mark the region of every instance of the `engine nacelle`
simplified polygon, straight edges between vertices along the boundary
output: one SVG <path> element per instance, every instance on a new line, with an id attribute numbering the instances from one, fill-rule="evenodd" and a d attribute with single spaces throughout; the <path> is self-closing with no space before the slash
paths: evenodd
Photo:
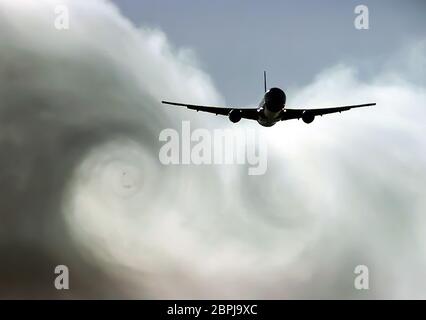
<path id="1" fill-rule="evenodd" d="M 308 124 L 313 122 L 315 117 L 316 116 L 312 113 L 308 111 L 305 111 L 302 116 L 302 120 L 306 123 Z"/>
<path id="2" fill-rule="evenodd" d="M 232 109 L 229 113 L 229 115 L 228 115 L 231 122 L 235 123 L 239 122 L 242 118 L 242 114 L 241 110 Z"/>

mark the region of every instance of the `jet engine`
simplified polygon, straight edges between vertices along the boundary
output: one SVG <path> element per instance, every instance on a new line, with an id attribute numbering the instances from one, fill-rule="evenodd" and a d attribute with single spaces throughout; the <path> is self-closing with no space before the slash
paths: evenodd
<path id="1" fill-rule="evenodd" d="M 302 116 L 302 120 L 306 123 L 308 124 L 313 122 L 315 117 L 316 116 L 312 113 L 308 111 L 305 111 Z"/>
<path id="2" fill-rule="evenodd" d="M 231 122 L 236 123 L 240 121 L 242 117 L 242 113 L 241 110 L 232 109 L 229 113 L 229 115 L 228 115 Z"/>

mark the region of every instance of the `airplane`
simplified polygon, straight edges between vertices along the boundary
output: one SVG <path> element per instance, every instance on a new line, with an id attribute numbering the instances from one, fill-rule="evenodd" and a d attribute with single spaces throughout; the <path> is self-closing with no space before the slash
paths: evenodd
<path id="1" fill-rule="evenodd" d="M 286 95 L 283 90 L 277 87 L 273 87 L 267 90 L 266 77 L 266 71 L 264 71 L 264 89 L 265 93 L 263 98 L 257 108 L 237 108 L 221 107 L 198 105 L 172 102 L 163 100 L 162 103 L 177 106 L 183 106 L 193 110 L 213 113 L 217 115 L 223 115 L 228 116 L 230 121 L 234 123 L 238 122 L 243 118 L 257 121 L 261 125 L 265 127 L 270 127 L 274 125 L 278 122 L 293 119 L 301 119 L 308 124 L 313 122 L 316 116 L 320 116 L 327 114 L 345 111 L 355 108 L 371 106 L 376 105 L 376 103 L 372 103 L 332 107 L 305 109 L 299 109 L 289 108 L 285 105 L 286 101 Z"/>

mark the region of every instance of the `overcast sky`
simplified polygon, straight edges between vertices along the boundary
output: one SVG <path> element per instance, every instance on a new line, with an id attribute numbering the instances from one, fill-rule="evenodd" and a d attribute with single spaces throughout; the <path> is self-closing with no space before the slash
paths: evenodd
<path id="1" fill-rule="evenodd" d="M 0 0 L 0 207 L 0 297 L 61 298 L 350 298 L 426 298 L 426 125 L 426 96 L 425 87 L 426 43 L 423 1 L 369 1 L 370 29 L 361 31 L 354 29 L 354 1 L 291 2 L 207 1 L 116 1 L 121 11 L 108 0 Z M 159 161 L 160 131 L 173 128 L 180 132 L 182 120 L 190 120 L 191 128 L 216 129 L 255 129 L 267 147 L 267 172 L 258 176 L 247 175 L 247 165 L 164 165 Z M 321 117 L 310 125 L 292 119 L 267 129 L 248 119 L 235 125 L 226 118 L 161 105 L 162 98 L 208 103 L 255 104 L 262 98 L 262 69 L 269 70 L 270 84 L 285 88 L 290 103 L 300 106 L 377 102 L 377 106 Z M 53 285 L 55 266 L 61 264 L 70 267 L 70 291 L 58 291 Z M 357 290 L 354 286 L 354 267 L 365 264 L 370 269 L 370 290 Z M 70 29 L 58 30 L 54 25 L 56 5 L 67 5 L 70 13 Z"/>
<path id="2" fill-rule="evenodd" d="M 163 1 L 145 0 L 140 1 L 128 0 L 113 0 L 136 25 L 162 29 L 174 46 L 192 48 L 196 53 L 202 68 L 212 77 L 216 86 L 230 105 L 241 105 L 257 103 L 263 91 L 262 72 L 265 68 L 268 72 L 269 85 L 283 87 L 291 101 L 291 89 L 309 83 L 317 73 L 340 62 L 355 64 L 360 69 L 360 78 L 369 78 L 375 74 L 383 61 L 388 59 L 393 53 L 425 36 L 426 26 L 426 2 L 419 0 L 397 1 L 372 0 L 360 1 L 356 0 L 342 1 L 336 0 L 314 1 L 307 0 L 297 1 L 273 0 L 266 1 L 240 0 L 199 1 L 187 0 L 178 1 L 168 0 Z M 370 30 L 358 30 L 354 28 L 354 8 L 360 4 L 368 5 Z"/>

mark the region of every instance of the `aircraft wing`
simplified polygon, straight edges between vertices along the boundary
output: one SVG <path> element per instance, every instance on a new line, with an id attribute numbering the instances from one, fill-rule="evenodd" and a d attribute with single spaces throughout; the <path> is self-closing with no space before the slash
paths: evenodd
<path id="1" fill-rule="evenodd" d="M 281 119 L 282 121 L 287 120 L 294 119 L 298 119 L 302 118 L 304 114 L 308 114 L 312 116 L 315 116 L 327 114 L 340 112 L 347 111 L 354 108 L 364 107 L 376 105 L 376 103 L 367 103 L 369 104 L 350 105 L 346 106 L 330 107 L 323 108 L 305 109 L 299 109 L 285 108 Z"/>
<path id="2" fill-rule="evenodd" d="M 167 104 L 176 106 L 180 106 L 187 107 L 188 109 L 205 112 L 212 113 L 218 115 L 223 115 L 228 116 L 231 110 L 239 110 L 241 113 L 241 117 L 247 119 L 256 120 L 258 119 L 257 108 L 233 108 L 225 107 L 207 106 L 187 104 L 182 103 L 178 103 L 166 101 L 162 101 L 163 104 Z"/>

